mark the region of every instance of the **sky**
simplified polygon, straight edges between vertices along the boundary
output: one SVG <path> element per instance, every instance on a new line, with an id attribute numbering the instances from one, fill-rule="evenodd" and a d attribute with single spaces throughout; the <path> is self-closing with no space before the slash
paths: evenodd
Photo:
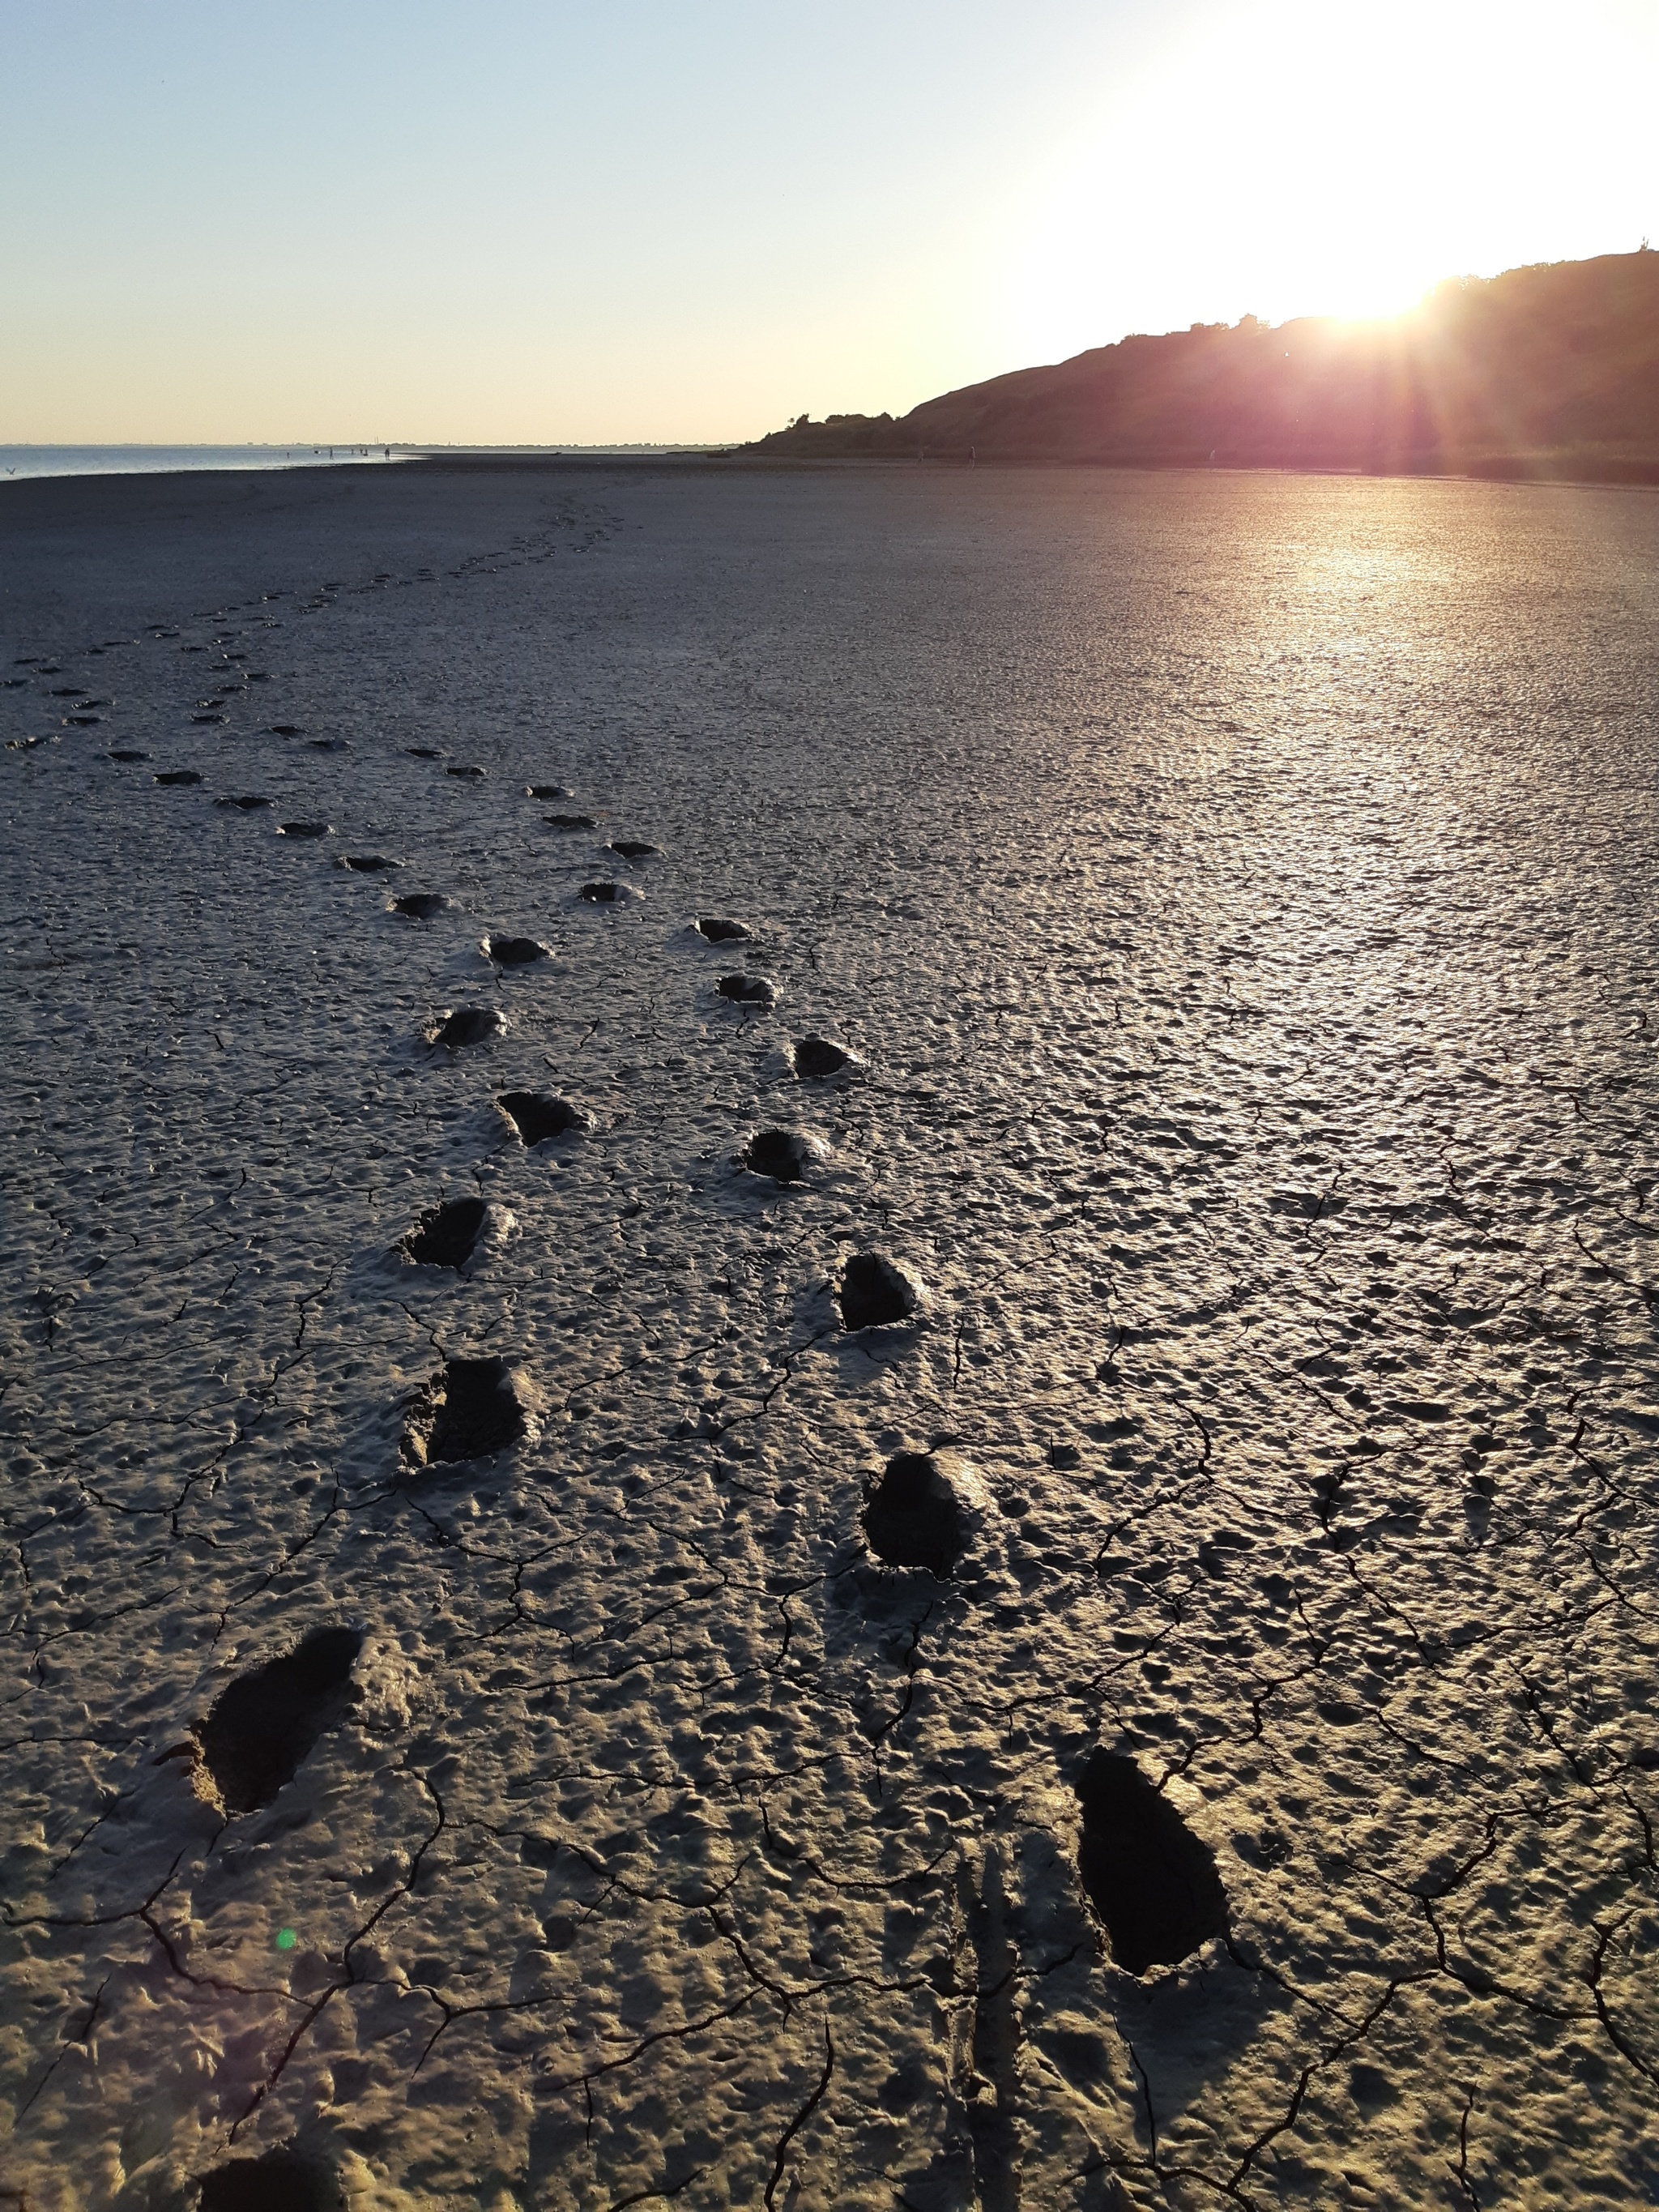
<path id="1" fill-rule="evenodd" d="M 892 410 L 985 376 L 1190 322 L 1395 312 L 1441 277 L 1659 244 L 1659 0 L 845 0 L 832 9 L 659 0 L 331 0 L 256 9 L 216 0 L 0 0 L 0 442 L 348 441 L 526 444 L 738 441 L 805 413 Z"/>

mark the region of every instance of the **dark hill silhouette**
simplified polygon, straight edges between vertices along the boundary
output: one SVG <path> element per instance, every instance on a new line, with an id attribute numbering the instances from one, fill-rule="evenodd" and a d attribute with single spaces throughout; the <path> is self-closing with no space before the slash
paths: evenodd
<path id="1" fill-rule="evenodd" d="M 1516 269 L 1489 280 L 1449 280 L 1401 318 L 1365 324 L 1309 317 L 1272 328 L 1252 319 L 1155 337 L 1134 336 L 1056 365 L 1018 371 L 927 401 L 902 417 L 836 416 L 819 424 L 802 420 L 744 450 L 776 459 L 925 458 L 1159 465 L 1273 466 L 1659 483 L 1659 252 L 1643 252 Z"/>

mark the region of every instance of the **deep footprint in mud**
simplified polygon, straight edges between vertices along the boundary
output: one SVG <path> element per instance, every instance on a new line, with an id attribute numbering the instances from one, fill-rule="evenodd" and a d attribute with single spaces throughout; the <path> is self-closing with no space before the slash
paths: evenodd
<path id="1" fill-rule="evenodd" d="M 501 1111 L 509 1119 L 526 1148 L 532 1148 L 550 1139 L 580 1130 L 585 1125 L 585 1118 L 575 1107 L 561 1098 L 528 1091 L 513 1091 L 499 1095 L 496 1103 Z"/>
<path id="2" fill-rule="evenodd" d="M 447 775 L 459 780 L 476 781 L 483 779 L 487 772 L 480 766 L 470 764 L 452 766 L 447 769 Z"/>
<path id="3" fill-rule="evenodd" d="M 508 967 L 526 966 L 550 957 L 550 949 L 538 940 L 526 937 L 500 935 L 491 935 L 483 940 L 483 949 L 487 957 L 499 966 Z"/>
<path id="4" fill-rule="evenodd" d="M 941 1581 L 948 1578 L 964 1547 L 965 1537 L 957 1495 L 936 1460 L 929 1454 L 902 1452 L 890 1458 L 864 1505 L 863 1525 L 871 1549 L 889 1565 L 926 1568 Z"/>
<path id="5" fill-rule="evenodd" d="M 452 1011 L 428 1036 L 428 1042 L 453 1050 L 478 1044 L 501 1033 L 506 1027 L 504 1018 L 494 1008 L 464 1007 Z"/>
<path id="6" fill-rule="evenodd" d="M 199 1733 L 204 1757 L 228 1812 L 240 1814 L 268 1804 L 289 1780 L 320 1736 L 340 1723 L 356 1699 L 350 1676 L 365 1638 L 356 1626 L 338 1626 L 311 1631 L 294 1650 L 233 1681 L 219 1696 Z"/>
<path id="7" fill-rule="evenodd" d="M 447 1358 L 442 1373 L 429 1381 L 412 1405 L 403 1442 L 404 1458 L 416 1467 L 459 1463 L 495 1455 L 516 1444 L 526 1435 L 526 1419 L 508 1364 L 500 1358 Z"/>
<path id="8" fill-rule="evenodd" d="M 196 2212 L 322 2212 L 333 2201 L 314 2171 L 287 2146 L 277 2147 L 257 2158 L 233 2159 L 203 2178 Z"/>
<path id="9" fill-rule="evenodd" d="M 428 920 L 450 909 L 453 903 L 446 895 L 432 892 L 416 892 L 400 896 L 392 902 L 392 911 L 422 921 Z"/>
<path id="10" fill-rule="evenodd" d="M 768 1011 L 776 1005 L 777 993 L 775 987 L 767 979 L 741 975 L 732 975 L 720 978 L 714 987 L 717 994 L 728 1002 L 751 1011 Z"/>
<path id="11" fill-rule="evenodd" d="M 402 864 L 386 856 L 376 854 L 342 855 L 336 864 L 347 871 L 371 874 L 396 871 Z"/>
<path id="12" fill-rule="evenodd" d="M 300 839 L 313 839 L 323 837 L 331 834 L 330 825 L 325 823 L 311 821 L 289 821 L 278 823 L 278 834 L 287 837 Z"/>
<path id="13" fill-rule="evenodd" d="M 153 781 L 159 786 L 174 787 L 200 785 L 204 780 L 201 773 L 191 769 L 181 769 L 157 773 Z"/>
<path id="14" fill-rule="evenodd" d="M 781 1182 L 799 1182 L 815 1161 L 815 1149 L 811 1140 L 799 1133 L 775 1127 L 758 1131 L 748 1142 L 740 1156 L 742 1164 L 754 1174 Z"/>
<path id="15" fill-rule="evenodd" d="M 633 839 L 612 840 L 606 849 L 630 860 L 660 855 L 661 848 L 651 842 Z"/>
<path id="16" fill-rule="evenodd" d="M 568 800 L 575 795 L 568 787 L 555 783 L 532 784 L 525 786 L 525 796 L 544 801 Z"/>
<path id="17" fill-rule="evenodd" d="M 472 1255 L 484 1225 L 488 1208 L 483 1200 L 473 1197 L 442 1202 L 423 1212 L 416 1228 L 401 1239 L 398 1248 L 412 1263 L 459 1271 Z"/>
<path id="18" fill-rule="evenodd" d="M 578 813 L 554 813 L 543 817 L 549 825 L 562 830 L 592 830 L 598 827 L 597 820 L 592 816 Z"/>
<path id="19" fill-rule="evenodd" d="M 810 1036 L 795 1044 L 792 1054 L 792 1066 L 798 1079 L 814 1080 L 828 1079 L 846 1070 L 853 1064 L 851 1055 L 843 1048 L 823 1038 Z"/>
<path id="20" fill-rule="evenodd" d="M 1213 1856 L 1132 1758 L 1097 1750 L 1086 1759 L 1074 1783 L 1084 1820 L 1078 1867 L 1084 1888 L 1106 1930 L 1113 1959 L 1124 1970 L 1139 1977 L 1154 1966 L 1178 1964 L 1228 1927 L 1227 1900 Z"/>
<path id="21" fill-rule="evenodd" d="M 404 749 L 407 757 L 426 760 L 436 760 L 443 757 L 441 750 L 435 748 L 422 746 L 411 746 Z"/>
<path id="22" fill-rule="evenodd" d="M 152 757 L 146 752 L 135 749 L 124 748 L 110 750 L 107 757 L 113 762 L 125 764 L 149 762 Z"/>
<path id="23" fill-rule="evenodd" d="M 272 808 L 275 802 L 268 797 L 255 793 L 221 797 L 215 801 L 216 807 L 252 811 Z"/>
<path id="24" fill-rule="evenodd" d="M 741 921 L 730 918 L 708 916 L 698 918 L 693 925 L 694 930 L 709 944 L 750 941 L 753 933 Z"/>
<path id="25" fill-rule="evenodd" d="M 852 1255 L 845 1264 L 838 1293 L 844 1329 L 854 1331 L 898 1322 L 912 1317 L 918 1305 L 918 1288 L 907 1274 L 883 1255 L 867 1253 Z"/>
<path id="26" fill-rule="evenodd" d="M 580 888 L 579 897 L 585 902 L 599 905 L 611 905 L 623 903 L 639 895 L 628 887 L 613 881 L 600 880 L 586 883 Z"/>

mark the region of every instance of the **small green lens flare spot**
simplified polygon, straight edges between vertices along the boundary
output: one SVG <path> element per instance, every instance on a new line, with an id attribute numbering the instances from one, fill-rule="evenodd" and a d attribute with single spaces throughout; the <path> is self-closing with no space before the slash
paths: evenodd
<path id="1" fill-rule="evenodd" d="M 296 1931 L 292 1927 L 284 1927 L 278 1931 L 275 1939 L 276 1948 L 283 1952 L 289 1951 L 295 1948 L 298 1941 Z"/>

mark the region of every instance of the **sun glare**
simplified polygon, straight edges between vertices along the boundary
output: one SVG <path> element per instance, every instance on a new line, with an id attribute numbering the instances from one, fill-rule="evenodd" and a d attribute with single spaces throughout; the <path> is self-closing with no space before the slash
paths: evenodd
<path id="1" fill-rule="evenodd" d="M 1255 313 L 1273 323 L 1310 313 L 1364 319 L 1399 314 L 1444 276 L 1637 244 L 1583 234 L 1608 196 L 1610 170 L 1635 167 L 1643 137 L 1633 84 L 1576 82 L 1598 64 L 1593 36 L 1561 51 L 1559 13 L 1527 0 L 1500 8 L 1489 0 L 1407 1 L 1387 11 L 1268 0 L 1260 5 L 1207 5 L 1177 17 L 1164 43 L 1131 78 L 1093 88 L 1094 108 L 1033 189 L 1019 238 L 1011 237 L 1006 347 L 1010 360 L 1048 359 L 1135 329 L 1153 331 Z M 1623 14 L 1611 0 L 1592 0 L 1590 13 Z"/>

